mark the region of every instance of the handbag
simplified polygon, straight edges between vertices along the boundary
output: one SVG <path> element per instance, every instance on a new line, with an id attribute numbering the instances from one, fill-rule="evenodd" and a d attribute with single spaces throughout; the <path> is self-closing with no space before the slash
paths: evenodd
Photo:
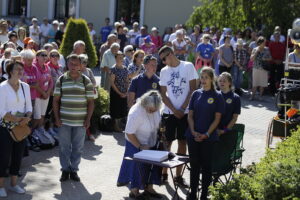
<path id="1" fill-rule="evenodd" d="M 31 130 L 29 126 L 27 125 L 18 125 L 16 126 L 9 131 L 10 135 L 15 142 L 20 142 L 26 138 L 27 138 L 27 136 L 31 134 Z"/>
<path id="2" fill-rule="evenodd" d="M 266 71 L 270 71 L 271 69 L 271 65 L 269 61 L 262 61 L 262 68 Z"/>
<path id="3" fill-rule="evenodd" d="M 27 125 L 26 124 L 24 125 L 19 124 L 15 126 L 9 130 L 10 135 L 15 142 L 20 142 L 26 138 L 27 136 L 31 134 L 31 128 Z M 21 82 L 21 86 L 23 93 L 25 101 L 25 109 L 26 107 L 26 99 L 24 89 L 22 84 Z"/>

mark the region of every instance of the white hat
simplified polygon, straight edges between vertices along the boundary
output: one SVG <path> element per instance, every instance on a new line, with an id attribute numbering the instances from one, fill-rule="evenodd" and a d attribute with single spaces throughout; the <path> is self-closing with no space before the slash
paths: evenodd
<path id="1" fill-rule="evenodd" d="M 51 23 L 54 25 L 59 25 L 59 22 L 56 20 L 55 20 Z"/>
<path id="2" fill-rule="evenodd" d="M 32 18 L 32 22 L 36 21 L 37 23 L 38 21 L 38 19 L 36 18 Z"/>
<path id="3" fill-rule="evenodd" d="M 158 29 L 155 27 L 154 26 L 151 30 L 152 32 L 157 31 L 158 33 Z"/>
<path id="4" fill-rule="evenodd" d="M 239 38 L 238 40 L 237 38 L 237 45 L 244 45 L 244 43 L 243 39 Z"/>

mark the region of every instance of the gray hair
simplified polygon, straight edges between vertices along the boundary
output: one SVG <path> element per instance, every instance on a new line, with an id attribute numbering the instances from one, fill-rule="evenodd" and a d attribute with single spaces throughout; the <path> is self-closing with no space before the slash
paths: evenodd
<path id="1" fill-rule="evenodd" d="M 85 42 L 81 40 L 76 41 L 73 45 L 73 49 L 74 49 L 81 45 L 84 46 L 85 46 Z"/>
<path id="2" fill-rule="evenodd" d="M 109 34 L 107 40 L 114 38 L 117 38 L 115 34 Z"/>
<path id="3" fill-rule="evenodd" d="M 88 58 L 87 54 L 80 54 L 79 57 L 82 65 L 83 64 L 87 64 L 88 62 Z"/>
<path id="4" fill-rule="evenodd" d="M 20 53 L 20 54 L 23 59 L 34 59 L 35 57 L 35 53 L 31 50 L 25 50 Z"/>
<path id="5" fill-rule="evenodd" d="M 117 43 L 113 43 L 110 48 L 110 49 L 115 48 L 116 48 L 120 49 L 120 45 Z"/>
<path id="6" fill-rule="evenodd" d="M 149 91 L 143 95 L 142 96 L 138 101 L 144 108 L 156 108 L 158 111 L 161 107 L 162 103 L 162 98 L 158 91 L 154 90 L 151 90 Z"/>

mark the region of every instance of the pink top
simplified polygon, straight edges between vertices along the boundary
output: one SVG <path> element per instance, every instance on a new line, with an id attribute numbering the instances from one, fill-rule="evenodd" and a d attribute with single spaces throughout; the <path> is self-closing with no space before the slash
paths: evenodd
<path id="1" fill-rule="evenodd" d="M 34 84 L 39 81 L 40 74 L 36 66 L 28 66 L 24 65 L 24 74 L 22 78 L 22 81 L 26 82 L 29 86 L 30 85 Z M 37 92 L 38 93 L 36 89 L 30 87 L 30 92 L 32 101 L 33 100 L 35 100 L 37 96 Z"/>
<path id="2" fill-rule="evenodd" d="M 158 50 L 160 47 L 162 47 L 163 44 L 161 36 L 157 35 L 159 36 L 154 36 L 152 35 L 150 36 L 152 41 L 155 45 Z"/>
<path id="3" fill-rule="evenodd" d="M 53 80 L 51 75 L 51 71 L 49 67 L 45 63 L 43 68 L 38 63 L 37 61 L 33 63 L 37 68 L 40 74 L 39 80 L 39 84 L 40 88 L 44 91 L 46 91 L 53 88 Z M 37 98 L 40 98 L 41 96 L 41 94 L 37 92 Z"/>
<path id="4" fill-rule="evenodd" d="M 147 55 L 156 53 L 156 46 L 152 43 L 150 43 L 150 46 L 146 46 L 146 43 L 142 44 L 141 48 L 145 53 Z"/>

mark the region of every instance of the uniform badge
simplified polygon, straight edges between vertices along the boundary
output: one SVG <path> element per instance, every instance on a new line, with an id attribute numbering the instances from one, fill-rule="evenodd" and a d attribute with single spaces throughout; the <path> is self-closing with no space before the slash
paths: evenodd
<path id="1" fill-rule="evenodd" d="M 232 103 L 232 99 L 230 98 L 229 97 L 226 101 L 227 104 L 231 104 Z"/>
<path id="2" fill-rule="evenodd" d="M 152 87 L 153 89 L 157 89 L 157 83 L 152 83 Z"/>
<path id="3" fill-rule="evenodd" d="M 210 98 L 206 101 L 210 104 L 214 103 L 214 98 Z"/>

